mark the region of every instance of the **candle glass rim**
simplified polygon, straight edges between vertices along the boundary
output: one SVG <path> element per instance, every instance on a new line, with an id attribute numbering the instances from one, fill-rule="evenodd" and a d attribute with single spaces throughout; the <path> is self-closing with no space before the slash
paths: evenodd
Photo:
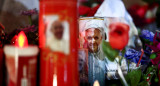
<path id="1" fill-rule="evenodd" d="M 25 57 L 26 56 L 34 56 L 38 55 L 39 50 L 38 46 L 34 45 L 29 46 L 24 48 L 19 48 L 13 45 L 5 45 L 3 50 L 4 50 L 5 55 L 16 56 L 14 55 L 23 56 Z"/>

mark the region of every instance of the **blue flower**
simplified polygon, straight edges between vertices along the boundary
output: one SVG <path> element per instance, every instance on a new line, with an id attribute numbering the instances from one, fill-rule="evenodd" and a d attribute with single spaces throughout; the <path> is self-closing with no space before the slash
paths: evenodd
<path id="1" fill-rule="evenodd" d="M 132 61 L 130 62 L 138 63 L 139 60 L 141 55 L 141 52 L 137 51 L 133 49 L 128 49 L 130 50 L 127 50 L 124 57 L 128 60 Z M 144 54 L 141 60 L 141 64 L 144 65 L 142 64 L 147 64 L 149 60 L 149 58 Z"/>
<path id="2" fill-rule="evenodd" d="M 153 42 L 154 37 L 154 33 L 149 31 L 150 30 L 142 30 L 140 37 L 143 37 L 141 38 L 146 39 L 152 42 Z"/>

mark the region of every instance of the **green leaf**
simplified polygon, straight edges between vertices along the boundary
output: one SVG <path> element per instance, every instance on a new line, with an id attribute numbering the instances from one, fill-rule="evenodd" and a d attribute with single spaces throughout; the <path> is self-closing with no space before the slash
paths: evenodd
<path id="1" fill-rule="evenodd" d="M 141 34 L 141 29 L 139 28 L 137 28 L 138 32 L 138 36 L 142 35 Z"/>
<path id="2" fill-rule="evenodd" d="M 127 81 L 128 85 L 131 85 L 130 75 L 129 77 L 128 73 L 125 77 L 126 81 Z"/>
<path id="3" fill-rule="evenodd" d="M 138 70 L 134 70 L 130 72 L 129 73 L 129 77 L 131 81 L 131 86 L 137 86 L 141 78 L 141 74 L 142 74 L 141 70 L 137 69 Z"/>
<path id="4" fill-rule="evenodd" d="M 119 53 L 119 51 L 114 49 L 110 46 L 109 42 L 107 42 L 103 40 L 102 43 L 102 49 L 104 53 L 109 60 L 113 62 L 118 55 Z"/>
<path id="5" fill-rule="evenodd" d="M 126 51 L 125 47 L 121 52 L 122 52 L 122 56 L 124 56 Z"/>
<path id="6" fill-rule="evenodd" d="M 140 81 L 142 72 L 141 71 L 140 69 L 136 69 L 138 70 L 134 70 L 128 73 L 125 77 L 126 81 L 127 81 L 128 85 L 133 86 L 137 86 Z"/>
<path id="7" fill-rule="evenodd" d="M 138 86 L 148 86 L 147 81 L 143 81 L 139 83 Z"/>

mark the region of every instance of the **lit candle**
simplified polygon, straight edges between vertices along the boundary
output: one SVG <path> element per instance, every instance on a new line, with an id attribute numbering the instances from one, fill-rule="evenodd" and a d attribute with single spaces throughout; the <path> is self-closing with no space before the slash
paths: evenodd
<path id="1" fill-rule="evenodd" d="M 15 43 L 15 46 L 11 45 L 6 45 L 4 48 L 4 50 L 6 61 L 7 70 L 9 75 L 9 82 L 8 86 L 36 86 L 36 77 L 37 55 L 39 51 L 38 46 L 34 45 L 35 46 L 28 46 L 28 43 L 27 38 L 24 33 L 25 32 L 20 32 L 18 35 L 17 39 L 19 40 Z"/>
<path id="2" fill-rule="evenodd" d="M 99 82 L 96 80 L 93 85 L 94 86 L 100 86 Z"/>
<path id="3" fill-rule="evenodd" d="M 40 55 L 40 86 L 77 86 L 79 85 L 78 72 L 77 45 L 77 36 L 78 38 L 77 31 L 77 0 L 40 0 L 40 6 L 39 25 L 39 46 L 41 50 Z"/>

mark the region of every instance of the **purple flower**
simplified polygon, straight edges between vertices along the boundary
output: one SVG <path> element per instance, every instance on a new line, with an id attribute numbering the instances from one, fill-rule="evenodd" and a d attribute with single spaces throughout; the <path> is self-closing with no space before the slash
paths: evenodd
<path id="1" fill-rule="evenodd" d="M 157 37 L 157 31 L 154 37 L 153 44 L 154 45 L 151 45 L 145 44 L 153 50 L 153 51 L 157 53 L 160 52 L 160 40 L 159 42 L 160 38 L 160 34 L 159 33 Z"/>
<path id="2" fill-rule="evenodd" d="M 160 43 L 158 43 L 157 47 L 160 51 Z"/>
<path id="3" fill-rule="evenodd" d="M 28 26 L 24 28 L 23 28 L 20 30 L 26 32 L 24 33 L 32 32 L 36 31 L 36 26 L 34 25 L 30 26 Z"/>
<path id="4" fill-rule="evenodd" d="M 154 45 L 151 45 L 145 44 L 152 49 L 155 54 L 156 52 L 156 58 L 151 60 L 152 64 L 158 64 L 160 60 L 160 32 L 158 35 L 157 31 L 154 37 L 153 44 Z"/>
<path id="5" fill-rule="evenodd" d="M 158 56 L 156 58 L 151 60 L 152 64 L 156 65 L 157 64 L 160 62 L 160 53 L 155 54 Z"/>
<path id="6" fill-rule="evenodd" d="M 38 14 L 38 12 L 36 8 L 34 9 L 33 9 L 26 11 L 22 11 L 21 14 L 23 15 L 32 16 L 30 15 Z"/>
<path id="7" fill-rule="evenodd" d="M 139 59 L 140 59 L 141 53 L 140 51 L 137 51 L 133 49 L 128 49 L 130 50 L 127 50 L 124 57 L 128 60 L 132 61 L 130 62 L 138 63 Z M 144 54 L 141 60 L 141 64 L 144 65 L 142 64 L 147 64 L 149 60 L 148 61 L 149 57 L 148 59 Z"/>
<path id="8" fill-rule="evenodd" d="M 154 33 L 149 31 L 150 30 L 142 30 L 140 37 L 142 37 L 142 38 L 150 41 L 153 42 L 154 37 Z"/>

